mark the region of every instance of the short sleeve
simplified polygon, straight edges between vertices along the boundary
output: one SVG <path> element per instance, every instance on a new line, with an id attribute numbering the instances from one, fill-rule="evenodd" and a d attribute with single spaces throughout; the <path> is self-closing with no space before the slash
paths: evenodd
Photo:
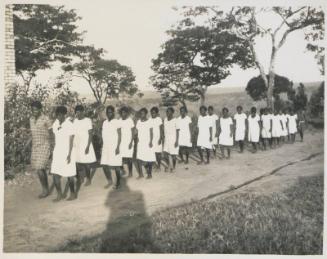
<path id="1" fill-rule="evenodd" d="M 190 117 L 188 116 L 187 115 L 187 120 L 188 124 L 192 123 L 192 121 Z"/>
<path id="2" fill-rule="evenodd" d="M 91 119 L 87 118 L 85 125 L 87 129 L 87 130 L 91 130 L 93 127 Z"/>
<path id="3" fill-rule="evenodd" d="M 158 126 L 162 125 L 163 124 L 163 120 L 159 117 L 158 116 L 157 121 Z"/>
<path id="4" fill-rule="evenodd" d="M 129 119 L 128 122 L 129 127 L 132 128 L 134 127 L 134 123 L 132 119 Z"/>
<path id="5" fill-rule="evenodd" d="M 229 118 L 229 121 L 230 125 L 233 125 L 233 121 L 232 118 Z"/>
<path id="6" fill-rule="evenodd" d="M 57 126 L 58 122 L 56 119 L 50 128 L 55 129 Z"/>

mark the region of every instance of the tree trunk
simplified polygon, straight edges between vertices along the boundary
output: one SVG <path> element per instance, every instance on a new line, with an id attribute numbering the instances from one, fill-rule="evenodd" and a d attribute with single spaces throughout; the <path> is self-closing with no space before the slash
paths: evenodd
<path id="1" fill-rule="evenodd" d="M 206 105 L 205 104 L 205 96 L 206 90 L 202 90 L 202 92 L 200 94 L 200 106 Z"/>
<path id="2" fill-rule="evenodd" d="M 267 106 L 273 110 L 274 110 L 274 105 L 273 96 L 275 84 L 275 73 L 274 68 L 277 49 L 274 45 L 274 40 L 273 38 L 273 42 L 271 55 L 269 71 L 268 80 L 267 99 Z"/>

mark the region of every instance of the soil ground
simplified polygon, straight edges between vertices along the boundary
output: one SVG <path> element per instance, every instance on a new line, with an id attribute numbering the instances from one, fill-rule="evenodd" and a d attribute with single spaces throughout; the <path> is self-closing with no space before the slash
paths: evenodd
<path id="1" fill-rule="evenodd" d="M 324 144 L 323 131 L 314 131 L 306 134 L 304 142 L 297 142 L 293 144 L 285 144 L 279 148 L 253 154 L 246 150 L 243 155 L 232 150 L 232 156 L 230 160 L 212 160 L 210 165 L 198 165 L 192 160 L 186 170 L 186 166 L 178 163 L 176 173 L 154 172 L 152 180 L 130 178 L 126 180 L 129 190 L 142 195 L 145 209 L 148 215 L 157 210 L 178 205 L 200 199 L 216 199 L 237 192 L 256 192 L 260 193 L 281 192 L 286 188 L 296 183 L 299 177 L 324 173 Z M 28 184 L 19 185 L 5 184 L 4 211 L 4 252 L 48 252 L 68 240 L 96 234 L 105 230 L 109 218 L 123 216 L 131 212 L 133 205 L 119 200 L 125 198 L 121 195 L 108 197 L 115 192 L 103 188 L 106 183 L 102 170 L 98 168 L 91 187 L 82 187 L 78 199 L 72 202 L 64 201 L 52 204 L 55 194 L 46 199 L 40 200 L 36 197 L 39 193 L 39 183 L 34 175 L 30 175 Z M 124 204 L 124 206 L 114 206 L 116 211 L 110 211 L 106 205 L 108 198 L 115 204 Z"/>

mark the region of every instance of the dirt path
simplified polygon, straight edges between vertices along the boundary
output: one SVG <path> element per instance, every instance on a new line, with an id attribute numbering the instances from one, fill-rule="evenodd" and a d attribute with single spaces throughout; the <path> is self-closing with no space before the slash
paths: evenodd
<path id="1" fill-rule="evenodd" d="M 161 172 L 155 173 L 152 180 L 144 180 L 128 179 L 128 187 L 132 192 L 142 196 L 142 202 L 147 214 L 151 214 L 158 209 L 174 206 L 194 200 L 202 199 L 207 197 L 230 189 L 269 173 L 281 166 L 294 162 L 286 167 L 282 168 L 273 175 L 259 179 L 248 186 L 244 186 L 241 190 L 258 191 L 266 192 L 272 185 L 277 186 L 276 191 L 292 183 L 300 176 L 319 172 L 323 172 L 323 131 L 307 134 L 304 143 L 297 142 L 293 145 L 285 145 L 279 149 L 253 154 L 248 153 L 240 154 L 233 152 L 231 160 L 213 160 L 210 166 L 198 166 L 192 161 L 187 170 L 180 164 L 175 174 Z M 112 191 L 104 190 L 105 180 L 102 171 L 98 169 L 91 187 L 82 188 L 78 200 L 71 202 L 64 201 L 56 204 L 52 203 L 53 196 L 40 201 L 36 197 L 39 191 L 38 181 L 34 180 L 31 184 L 21 187 L 16 187 L 5 185 L 4 214 L 4 252 L 46 252 L 68 240 L 98 233 L 105 230 L 108 220 L 114 214 L 119 216 L 129 213 L 134 204 L 120 203 L 120 199 L 124 199 L 123 195 L 114 196 Z M 106 205 L 107 200 L 117 204 L 119 213 L 110 211 Z M 314 154 L 320 154 L 310 160 L 300 161 Z"/>

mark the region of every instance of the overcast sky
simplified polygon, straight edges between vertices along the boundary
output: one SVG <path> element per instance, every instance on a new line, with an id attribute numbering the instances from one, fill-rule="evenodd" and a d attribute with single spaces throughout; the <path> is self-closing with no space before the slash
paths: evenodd
<path id="1" fill-rule="evenodd" d="M 91 1 L 78 1 L 64 5 L 69 9 L 75 9 L 78 15 L 82 17 L 82 20 L 78 22 L 79 29 L 87 31 L 84 37 L 86 44 L 92 44 L 99 48 L 103 48 L 108 52 L 105 57 L 115 59 L 123 64 L 131 67 L 136 76 L 136 81 L 141 90 L 152 90 L 148 79 L 151 74 L 151 59 L 157 56 L 161 46 L 167 38 L 165 31 L 167 30 L 181 18 L 180 13 L 172 9 L 172 1 L 116 1 L 114 5 L 109 1 L 98 1 L 102 4 L 95 4 Z M 322 80 L 316 61 L 313 54 L 305 50 L 306 41 L 304 41 L 303 32 L 295 32 L 289 36 L 287 41 L 278 54 L 276 65 L 276 72 L 287 77 L 296 82 L 308 82 Z M 219 84 L 224 87 L 235 86 L 245 86 L 250 78 L 259 74 L 256 69 L 249 69 L 244 71 L 236 67 L 231 70 L 231 75 Z M 270 41 L 263 39 L 257 42 L 257 49 L 261 60 L 267 65 L 269 56 Z M 86 85 L 83 81 L 77 79 L 72 82 L 73 89 L 84 94 L 90 92 Z M 44 81 L 56 75 L 59 69 L 54 68 L 50 71 L 45 71 L 39 74 L 39 80 Z M 274 23 L 279 22 L 278 17 L 274 16 L 265 18 L 268 23 Z"/>

